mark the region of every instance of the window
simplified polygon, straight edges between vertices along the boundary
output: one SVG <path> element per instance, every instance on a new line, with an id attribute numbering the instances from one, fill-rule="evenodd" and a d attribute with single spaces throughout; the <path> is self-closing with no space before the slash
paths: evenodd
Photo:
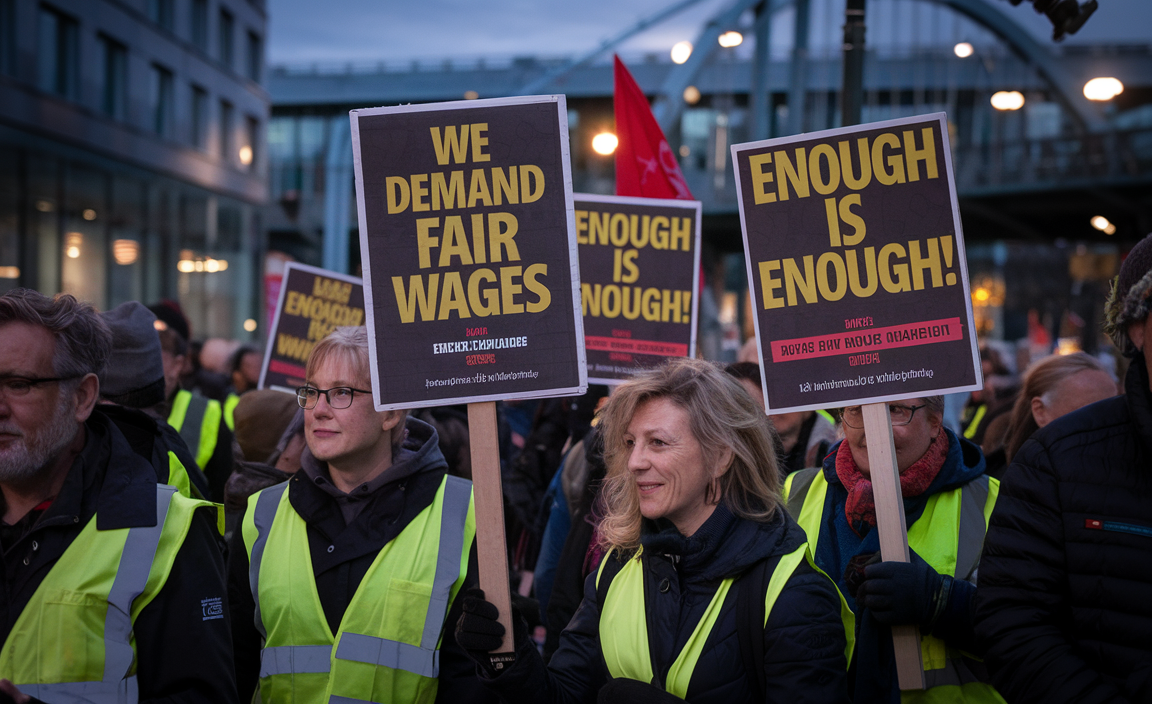
<path id="1" fill-rule="evenodd" d="M 40 88 L 66 98 L 76 98 L 78 90 L 79 55 L 78 48 L 78 26 L 74 20 L 46 6 L 42 6 L 39 13 L 38 24 L 38 76 Z"/>
<path id="2" fill-rule="evenodd" d="M 254 170 L 256 166 L 257 152 L 257 148 L 259 136 L 259 119 L 250 116 L 246 118 L 246 129 L 245 134 L 246 144 L 239 150 L 239 157 L 242 165 L 249 170 Z"/>
<path id="3" fill-rule="evenodd" d="M 205 149 L 207 144 L 208 108 L 208 94 L 203 88 L 193 85 L 192 90 L 191 131 L 191 140 L 193 145 L 200 149 Z"/>
<path id="4" fill-rule="evenodd" d="M 151 128 L 158 135 L 168 138 L 171 134 L 171 125 L 174 111 L 173 100 L 173 76 L 171 71 L 157 64 L 152 64 L 150 72 L 150 104 Z"/>
<path id="5" fill-rule="evenodd" d="M 220 105 L 220 143 L 219 141 L 221 159 L 227 163 L 231 163 L 235 157 L 233 149 L 233 105 L 229 102 L 225 100 L 221 100 Z"/>
<path id="6" fill-rule="evenodd" d="M 0 0 L 0 73 L 12 75 L 15 71 L 15 0 Z"/>
<path id="7" fill-rule="evenodd" d="M 262 42 L 260 36 L 252 31 L 247 32 L 247 60 L 246 64 L 247 72 L 247 77 L 256 82 L 260 82 L 262 63 Z"/>
<path id="8" fill-rule="evenodd" d="M 218 47 L 219 51 L 218 57 L 221 62 L 230 67 L 233 66 L 234 17 L 228 10 L 221 8 L 219 18 L 219 35 L 218 39 L 219 43 Z"/>
<path id="9" fill-rule="evenodd" d="M 191 6 L 191 38 L 194 45 L 203 52 L 207 52 L 208 48 L 208 4 L 207 0 L 193 0 Z"/>
<path id="10" fill-rule="evenodd" d="M 101 108 L 105 114 L 115 119 L 125 119 L 127 110 L 127 48 L 122 44 L 108 37 L 99 35 L 103 65 L 102 70 L 103 82 Z"/>
<path id="11" fill-rule="evenodd" d="M 169 31 L 173 31 L 173 0 L 147 0 L 146 7 L 148 17 L 153 22 L 164 29 Z"/>

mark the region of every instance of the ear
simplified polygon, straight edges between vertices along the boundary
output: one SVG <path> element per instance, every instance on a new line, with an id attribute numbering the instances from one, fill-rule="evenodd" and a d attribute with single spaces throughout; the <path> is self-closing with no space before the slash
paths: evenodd
<path id="1" fill-rule="evenodd" d="M 734 457 L 734 453 L 730 447 L 726 447 L 720 456 L 717 465 L 719 469 L 714 476 L 715 479 L 722 477 L 731 467 Z"/>
<path id="2" fill-rule="evenodd" d="M 75 417 L 78 422 L 83 423 L 89 418 L 97 402 L 99 395 L 99 381 L 97 375 L 90 373 L 82 378 L 74 393 L 74 398 L 76 402 Z"/>
<path id="3" fill-rule="evenodd" d="M 400 421 L 403 416 L 403 412 L 396 410 L 392 410 L 380 413 L 382 421 L 382 429 L 387 432 L 392 431 Z"/>
<path id="4" fill-rule="evenodd" d="M 1137 350 L 1143 351 L 1145 327 L 1146 319 L 1129 323 L 1126 331 L 1129 338 Z"/>
<path id="5" fill-rule="evenodd" d="M 1033 397 L 1031 400 L 1031 409 L 1032 415 L 1038 427 L 1043 428 L 1052 420 L 1049 416 L 1048 410 L 1040 397 Z"/>

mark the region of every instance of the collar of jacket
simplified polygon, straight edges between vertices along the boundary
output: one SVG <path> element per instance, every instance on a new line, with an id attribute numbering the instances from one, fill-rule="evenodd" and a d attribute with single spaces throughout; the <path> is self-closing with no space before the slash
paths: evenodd
<path id="1" fill-rule="evenodd" d="M 70 469 L 60 492 L 37 525 L 41 526 L 86 522 L 96 513 L 98 530 L 156 526 L 156 488 L 157 482 L 155 472 L 151 465 L 133 450 L 121 432 L 98 407 L 85 423 L 86 437 L 85 444 Z"/>
<path id="2" fill-rule="evenodd" d="M 436 432 L 430 425 L 409 417 L 406 422 L 408 434 L 403 446 L 404 457 L 381 475 L 386 479 L 363 499 L 372 503 L 364 508 L 364 513 L 374 512 L 371 522 L 375 527 L 374 532 L 388 534 L 399 531 L 390 529 L 402 513 L 406 515 L 431 503 L 448 468 L 439 447 Z M 327 466 L 321 465 L 323 472 L 319 476 L 327 486 L 309 476 L 303 468 L 292 477 L 289 486 L 289 499 L 297 513 L 309 524 L 316 527 L 326 526 L 329 518 L 340 513 L 337 492 L 327 477 Z M 401 492 L 404 498 L 400 505 L 383 513 L 376 510 L 380 505 L 381 497 L 386 497 L 397 491 Z M 316 462 L 305 448 L 301 461 Z M 337 529 L 333 525 L 326 533 Z M 343 517 L 338 523 L 343 526 Z"/>
<path id="3" fill-rule="evenodd" d="M 793 551 L 806 539 L 802 531 L 787 516 L 782 507 L 768 522 L 758 522 L 735 516 L 722 500 L 703 525 L 690 537 L 683 536 L 669 520 L 643 521 L 641 540 L 645 550 L 674 556 L 678 561 L 678 570 L 686 579 L 708 581 L 738 576 L 761 560 Z"/>
<path id="4" fill-rule="evenodd" d="M 1146 448 L 1152 451 L 1152 391 L 1150 387 L 1149 373 L 1143 355 L 1139 355 L 1132 359 L 1125 380 L 1125 392 L 1126 402 L 1134 424 L 1139 435 Z"/>

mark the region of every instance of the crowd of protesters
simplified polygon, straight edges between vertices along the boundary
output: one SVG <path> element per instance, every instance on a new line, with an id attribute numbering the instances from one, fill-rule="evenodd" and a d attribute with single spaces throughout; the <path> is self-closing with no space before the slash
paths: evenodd
<path id="1" fill-rule="evenodd" d="M 881 561 L 869 454 L 861 407 L 766 415 L 758 363 L 674 359 L 611 390 L 594 386 L 582 397 L 498 404 L 498 428 L 513 609 L 510 635 L 479 585 L 468 415 L 463 406 L 377 412 L 371 397 L 366 329 L 339 327 L 314 347 L 296 395 L 258 388 L 262 350 L 247 345 L 196 342 L 178 304 L 131 302 L 101 313 L 71 297 L 17 289 L 0 296 L 0 589 L 0 702 L 656 702 L 976 702 L 1110 704 L 1152 702 L 1152 236 L 1127 256 L 1109 302 L 1106 332 L 1128 361 L 1123 381 L 1086 353 L 1045 357 L 1014 375 L 990 347 L 981 353 L 986 386 L 969 397 L 960 426 L 949 428 L 943 396 L 888 403 L 908 537 L 909 562 Z M 900 690 L 892 633 L 898 625 L 917 631 L 925 689 Z"/>

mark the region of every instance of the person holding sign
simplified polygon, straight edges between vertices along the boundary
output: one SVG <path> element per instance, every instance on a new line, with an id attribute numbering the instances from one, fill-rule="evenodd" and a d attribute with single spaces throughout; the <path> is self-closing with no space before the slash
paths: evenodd
<path id="1" fill-rule="evenodd" d="M 457 591 L 475 581 L 475 526 L 471 483 L 448 475 L 434 429 L 400 411 L 375 412 L 369 390 L 368 343 L 365 327 L 339 327 L 315 345 L 307 361 L 306 382 L 296 393 L 304 415 L 306 449 L 301 458 L 302 468 L 290 480 L 253 494 L 231 548 L 230 582 L 238 687 L 246 701 L 258 685 L 262 703 L 352 701 L 385 704 L 405 702 L 470 702 L 489 698 L 472 675 L 471 664 L 452 639 L 440 643 L 445 620 L 455 621 Z"/>
<path id="2" fill-rule="evenodd" d="M 861 406 L 850 406 L 841 411 L 845 438 L 833 448 L 821 467 L 796 471 L 784 482 L 788 510 L 806 532 L 818 566 L 834 577 L 860 620 L 853 702 L 1004 702 L 983 674 L 973 631 L 975 578 L 988 521 L 999 492 L 999 481 L 984 474 L 985 462 L 980 449 L 943 426 L 943 397 L 935 396 L 888 404 L 908 530 L 911 562 L 880 562 L 875 503 Z M 892 640 L 887 626 L 916 625 L 920 628 L 926 690 L 900 694 L 893 660 Z"/>
<path id="3" fill-rule="evenodd" d="M 737 382 L 711 363 L 682 357 L 619 385 L 600 416 L 608 471 L 603 493 L 606 511 L 598 530 L 607 552 L 599 570 L 586 581 L 584 601 L 560 638 L 560 646 L 546 667 L 517 617 L 515 662 L 498 674 L 488 663 L 488 652 L 500 644 L 503 632 L 494 607 L 476 591 L 466 596 L 455 636 L 481 666 L 477 676 L 507 702 L 723 702 L 848 702 L 846 668 L 852 649 L 852 616 L 830 579 L 816 568 L 803 533 L 782 507 L 772 434 L 768 419 Z"/>

